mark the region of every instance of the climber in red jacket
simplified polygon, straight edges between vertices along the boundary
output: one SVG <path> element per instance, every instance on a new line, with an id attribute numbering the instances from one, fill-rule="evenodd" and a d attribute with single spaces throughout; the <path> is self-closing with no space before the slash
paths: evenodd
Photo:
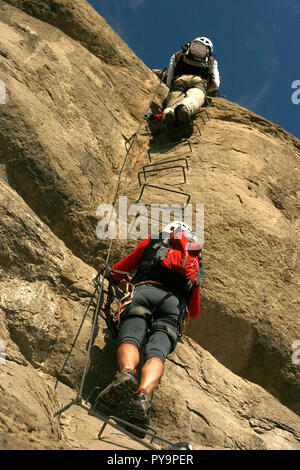
<path id="1" fill-rule="evenodd" d="M 200 272 L 202 244 L 197 243 L 195 236 L 186 224 L 176 221 L 165 227 L 159 239 L 149 237 L 141 242 L 129 255 L 113 266 L 112 270 L 114 281 L 121 281 L 126 274 L 136 270 L 132 283 L 135 287 L 131 302 L 122 314 L 118 338 L 117 360 L 120 369 L 109 386 L 101 392 L 101 399 L 108 404 L 114 404 L 117 396 L 119 401 L 128 404 L 128 413 L 130 422 L 143 428 L 149 424 L 149 411 L 153 392 L 157 386 L 163 374 L 164 364 L 167 357 L 175 348 L 180 335 L 183 322 L 188 312 L 191 317 L 196 317 L 199 311 Z M 140 361 L 140 347 L 148 333 L 145 349 L 145 362 L 141 369 L 141 375 L 139 385 L 136 376 L 136 369 Z M 179 266 L 178 271 L 173 270 L 181 255 L 183 260 Z M 162 264 L 152 261 L 160 255 L 163 260 Z M 175 249 L 169 247 L 173 242 Z M 170 242 L 166 242 L 165 238 L 170 238 Z"/>

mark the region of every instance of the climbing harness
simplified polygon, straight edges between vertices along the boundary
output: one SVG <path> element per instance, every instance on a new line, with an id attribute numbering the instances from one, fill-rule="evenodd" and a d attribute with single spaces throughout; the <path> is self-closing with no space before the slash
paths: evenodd
<path id="1" fill-rule="evenodd" d="M 119 329 L 121 315 L 129 304 L 131 303 L 133 295 L 134 290 L 134 286 L 129 282 L 126 282 L 126 290 L 124 295 L 120 300 L 118 306 L 117 312 L 113 316 L 113 320 Z"/>
<path id="2" fill-rule="evenodd" d="M 59 380 L 62 376 L 76 343 L 89 310 L 93 308 L 91 335 L 87 345 L 87 353 L 79 391 L 76 398 L 56 411 L 53 416 L 60 418 L 61 414 L 72 406 L 77 405 L 87 410 L 89 415 L 93 415 L 104 422 L 98 436 L 100 440 L 107 424 L 121 431 L 150 449 L 158 449 L 152 445 L 154 439 L 168 444 L 170 450 L 183 449 L 192 449 L 187 442 L 174 443 L 159 436 L 156 431 L 148 426 L 142 429 L 117 417 L 104 415 L 93 406 L 89 401 L 91 393 L 87 399 L 83 399 L 83 389 L 85 382 L 91 350 L 99 330 L 98 321 L 99 316 L 104 319 L 112 337 L 117 338 L 121 315 L 131 302 L 135 287 L 127 279 L 125 291 L 109 276 L 107 290 L 104 290 L 104 281 L 111 272 L 109 261 L 112 249 L 113 239 L 111 239 L 108 248 L 105 263 L 101 268 L 93 281 L 94 289 L 73 342 L 64 362 L 57 376 L 55 387 L 56 390 Z M 167 157 L 153 162 L 154 155 L 162 150 L 160 146 L 148 150 L 149 164 L 144 165 L 138 175 L 138 179 L 141 190 L 136 204 L 141 200 L 146 188 L 152 188 L 180 195 L 186 197 L 186 205 L 190 200 L 190 194 L 182 191 L 171 189 L 170 184 L 160 185 L 149 184 L 148 178 L 163 172 L 181 169 L 184 180 L 176 185 L 186 183 L 186 173 L 189 169 L 188 159 L 193 150 L 191 141 L 187 138 L 170 143 L 171 150 L 176 145 L 188 145 L 188 151 L 184 151 L 179 155 L 171 155 L 167 150 Z M 148 110 L 139 123 L 137 131 L 124 143 L 126 151 L 119 174 L 112 205 L 114 208 L 119 197 L 125 193 L 131 160 L 130 155 L 146 118 L 148 125 L 145 130 L 150 131 L 149 122 L 155 121 L 162 127 L 162 131 L 170 135 L 170 130 L 164 128 L 161 118 L 161 114 L 154 115 Z M 133 434 L 129 429 L 141 431 L 152 438 L 150 443 L 143 440 Z M 162 75 L 150 102 L 149 110 L 164 80 L 167 68 Z M 206 122 L 204 115 L 210 121 L 210 115 L 206 109 L 202 109 L 198 114 L 205 126 Z M 111 314 L 111 306 L 115 299 L 120 301 L 116 313 Z M 201 131 L 199 125 L 192 119 L 192 126 L 196 127 L 201 137 Z M 211 98 L 206 98 L 206 105 L 211 106 Z M 104 294 L 106 294 L 106 301 L 104 305 Z"/>

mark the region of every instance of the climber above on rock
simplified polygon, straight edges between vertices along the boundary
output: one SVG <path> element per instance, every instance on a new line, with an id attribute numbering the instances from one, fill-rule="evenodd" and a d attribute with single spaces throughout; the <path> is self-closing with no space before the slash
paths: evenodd
<path id="1" fill-rule="evenodd" d="M 163 121 L 169 130 L 177 125 L 182 126 L 190 126 L 191 122 L 190 117 L 198 112 L 205 101 L 207 92 L 216 92 L 220 85 L 220 78 L 217 61 L 213 58 L 212 53 L 214 48 L 211 40 L 205 37 L 198 37 L 182 46 L 182 50 L 173 54 L 170 60 L 167 78 L 167 85 L 169 89 L 166 106 L 163 113 Z"/>
<path id="2" fill-rule="evenodd" d="M 117 361 L 120 369 L 109 386 L 103 390 L 100 396 L 103 401 L 112 405 L 118 401 L 128 406 L 128 414 L 130 422 L 143 428 L 149 424 L 149 411 L 153 393 L 163 374 L 164 364 L 167 357 L 175 348 L 180 335 L 183 322 L 187 314 L 195 318 L 199 312 L 199 301 L 202 243 L 198 243 L 195 235 L 189 226 L 179 221 L 174 221 L 166 226 L 158 237 L 149 237 L 139 243 L 135 250 L 122 260 L 114 265 L 112 269 L 114 280 L 119 282 L 129 272 L 135 271 L 132 281 L 134 288 L 132 300 L 121 315 L 121 320 L 118 338 Z M 145 337 L 144 363 L 141 368 L 140 383 L 137 379 L 136 369 L 140 362 L 140 350 Z"/>

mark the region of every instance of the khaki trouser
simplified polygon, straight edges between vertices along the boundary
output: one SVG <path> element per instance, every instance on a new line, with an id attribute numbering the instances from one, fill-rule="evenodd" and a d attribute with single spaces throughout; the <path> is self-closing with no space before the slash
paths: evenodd
<path id="1" fill-rule="evenodd" d="M 163 118 L 169 111 L 173 112 L 176 107 L 181 104 L 186 106 L 189 112 L 190 116 L 198 112 L 203 105 L 205 101 L 206 95 L 206 90 L 205 83 L 201 77 L 193 75 L 181 75 L 173 81 L 167 99 L 167 104 L 165 109 L 163 113 Z"/>

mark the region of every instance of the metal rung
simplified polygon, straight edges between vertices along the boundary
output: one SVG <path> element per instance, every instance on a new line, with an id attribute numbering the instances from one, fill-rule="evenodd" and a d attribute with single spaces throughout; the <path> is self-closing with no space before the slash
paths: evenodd
<path id="1" fill-rule="evenodd" d="M 161 160 L 154 163 L 147 164 L 142 167 L 144 172 L 144 169 L 149 167 L 158 165 L 163 164 L 170 163 L 178 161 L 183 161 L 186 163 L 186 167 L 187 171 L 189 169 L 188 160 L 186 157 L 179 157 L 169 160 Z"/>
<path id="2" fill-rule="evenodd" d="M 101 440 L 101 437 L 104 430 L 108 423 L 109 424 L 113 424 L 109 421 L 113 420 L 118 424 L 120 424 L 124 426 L 129 427 L 152 437 L 151 442 L 152 443 L 155 439 L 161 441 L 170 445 L 173 446 L 174 444 L 170 441 L 158 435 L 156 430 L 147 426 L 146 429 L 142 428 L 119 418 L 112 416 L 108 416 L 105 420 L 102 427 L 99 432 L 98 437 L 99 440 Z M 121 428 L 119 428 L 121 431 L 125 432 L 128 430 Z M 95 412 L 94 409 L 93 412 Z"/>
<path id="3" fill-rule="evenodd" d="M 139 175 L 142 173 L 144 174 L 146 169 L 146 168 L 153 167 L 159 165 L 170 163 L 175 163 L 173 162 L 181 161 L 185 163 L 187 171 L 189 168 L 188 159 L 185 157 L 179 157 L 169 160 L 164 160 L 158 161 L 154 163 L 144 165 L 142 168 L 143 170 L 137 174 Z M 144 175 L 145 178 L 145 182 L 146 180 L 146 175 Z M 160 167 L 163 168 L 165 167 Z M 168 168 L 167 166 L 166 168 Z"/>
<path id="4" fill-rule="evenodd" d="M 200 136 L 202 136 L 202 135 L 199 125 L 195 122 L 192 124 L 196 126 Z"/>
<path id="5" fill-rule="evenodd" d="M 200 113 L 196 115 L 199 116 L 202 120 L 203 124 L 206 125 L 206 122 L 202 114 L 203 113 L 198 112 Z"/>
<path id="6" fill-rule="evenodd" d="M 89 414 L 101 418 L 104 422 L 100 431 L 99 430 L 98 439 L 100 440 L 105 428 L 107 424 L 113 425 L 113 423 L 110 423 L 110 420 L 114 420 L 115 422 L 132 428 L 150 435 L 151 439 L 151 445 L 155 438 L 163 441 L 169 444 L 174 445 L 173 443 L 160 437 L 155 429 L 147 425 L 147 430 L 132 424 L 126 421 L 111 415 L 107 416 L 102 413 L 95 408 L 96 404 L 101 396 L 102 390 L 98 387 L 94 387 L 86 400 L 86 404 L 90 398 L 95 391 L 100 390 L 100 392 L 94 402 L 91 406 L 89 410 Z M 113 426 L 127 434 L 129 433 L 132 438 L 131 433 L 121 427 L 115 425 Z M 133 436 L 136 440 L 140 440 L 143 444 L 147 444 L 134 435 Z"/>
<path id="7" fill-rule="evenodd" d="M 177 185 L 186 183 L 186 178 L 185 169 L 183 165 L 170 165 L 172 166 L 168 166 L 154 169 L 146 170 L 144 170 L 138 173 L 138 177 L 139 185 L 141 186 L 142 183 L 141 182 L 140 175 L 143 174 L 146 182 L 146 174 L 156 172 L 160 172 L 166 170 L 174 169 L 177 168 L 181 168 L 183 172 L 184 181 L 177 183 L 173 183 L 173 185 L 175 184 Z M 165 184 L 170 185 L 172 184 L 165 183 Z"/>
<path id="8" fill-rule="evenodd" d="M 205 113 L 207 117 L 208 120 L 210 120 L 210 116 L 207 110 L 206 109 L 202 109 L 195 115 L 198 116 L 202 119 L 204 125 L 206 125 L 206 122 L 202 114 L 203 113 Z"/>
<path id="9" fill-rule="evenodd" d="M 168 146 L 173 147 L 178 144 L 182 144 L 183 142 L 183 141 L 176 141 L 178 142 L 173 142 L 159 146 L 155 146 L 155 150 L 158 149 L 162 149 L 168 147 Z M 151 157 L 151 153 L 157 153 L 161 150 L 158 150 L 158 152 L 151 150 L 153 149 L 148 149 L 148 157 L 150 162 L 152 162 Z M 184 142 L 188 144 L 190 149 L 188 153 L 192 153 L 192 145 L 189 139 L 185 139 L 187 140 Z M 185 154 L 186 152 L 182 153 L 184 154 L 179 154 L 176 156 L 179 156 Z M 171 147 L 170 152 L 172 149 Z M 165 157 L 168 158 L 170 157 Z"/>
<path id="10" fill-rule="evenodd" d="M 205 109 L 201 109 L 200 112 L 201 113 L 205 113 L 209 121 L 210 120 L 211 120 L 209 112 Z"/>
<path id="11" fill-rule="evenodd" d="M 81 402 L 81 398 L 79 397 L 76 398 L 71 401 L 71 402 L 64 406 L 63 406 L 59 409 L 53 413 L 54 418 L 55 417 L 57 416 L 61 417 L 60 416 L 63 412 L 67 410 L 72 406 L 76 404 L 80 404 Z"/>
<path id="12" fill-rule="evenodd" d="M 77 405 L 84 409 L 88 411 L 88 414 L 104 421 L 101 430 L 99 431 L 98 438 L 100 440 L 103 432 L 107 424 L 119 430 L 130 437 L 134 440 L 140 443 L 146 447 L 151 450 L 158 450 L 152 444 L 155 439 L 168 444 L 171 450 L 176 449 L 177 444 L 175 444 L 168 440 L 158 435 L 157 431 L 153 427 L 148 426 L 144 429 L 119 418 L 112 416 L 108 416 L 108 417 L 92 407 L 90 408 L 82 402 L 82 397 L 78 396 L 68 404 L 60 408 L 60 409 L 53 413 L 53 416 L 58 416 L 59 418 L 61 414 L 72 406 Z M 122 425 L 133 429 L 141 432 L 151 437 L 150 443 L 145 441 L 129 431 L 122 427 Z M 91 391 L 93 392 L 99 387 L 96 387 Z M 111 422 L 112 419 L 115 422 Z M 92 393 L 88 396 L 90 397 Z"/>
<path id="13" fill-rule="evenodd" d="M 98 439 L 100 440 L 103 432 L 107 424 L 120 431 L 134 440 L 140 443 L 146 447 L 151 450 L 157 450 L 157 447 L 152 446 L 153 439 L 149 442 L 145 441 L 129 431 L 128 431 L 117 423 L 118 418 L 115 419 L 115 422 L 112 421 L 108 422 L 111 418 L 115 418 L 110 416 L 109 417 L 105 415 L 99 411 L 93 408 L 94 407 L 89 408 L 85 405 L 81 405 L 84 409 L 88 410 L 88 414 L 97 418 L 105 422 L 103 424 L 101 429 L 98 434 Z M 127 426 L 127 422 L 125 422 L 126 424 Z M 141 431 L 145 432 L 145 430 Z M 129 422 L 128 425 L 130 424 Z"/>
<path id="14" fill-rule="evenodd" d="M 141 191 L 140 195 L 137 201 L 136 200 L 136 204 L 139 202 L 142 197 L 145 187 L 151 187 L 157 189 L 166 191 L 171 192 L 185 196 L 187 196 L 187 200 L 186 204 L 188 204 L 190 200 L 191 196 L 190 194 L 179 191 L 178 191 L 163 187 L 145 183 L 142 188 Z"/>

